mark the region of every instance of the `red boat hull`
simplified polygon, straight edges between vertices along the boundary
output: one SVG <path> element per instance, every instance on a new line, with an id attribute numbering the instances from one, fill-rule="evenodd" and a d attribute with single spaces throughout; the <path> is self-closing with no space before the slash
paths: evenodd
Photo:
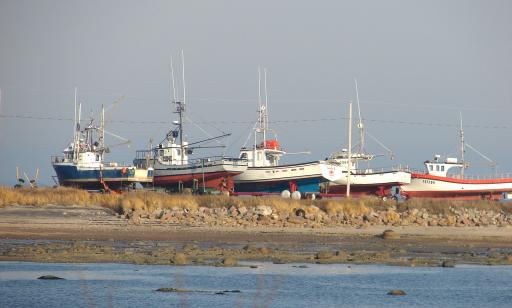
<path id="1" fill-rule="evenodd" d="M 219 172 L 199 173 L 172 175 L 160 176 L 154 176 L 154 185 L 160 187 L 166 187 L 171 188 L 180 185 L 183 187 L 193 187 L 195 181 L 198 188 L 204 187 L 221 191 L 233 191 L 234 185 L 233 176 L 234 176 L 240 173 L 238 172 L 217 171 Z"/>
<path id="2" fill-rule="evenodd" d="M 350 192 L 351 196 L 376 196 L 383 197 L 390 196 L 392 187 L 399 185 L 398 183 L 394 184 L 386 183 L 387 184 L 375 185 L 350 185 Z M 323 190 L 322 192 L 330 194 L 346 194 L 347 189 L 347 185 L 343 185 L 335 184 L 330 183 L 328 189 Z"/>

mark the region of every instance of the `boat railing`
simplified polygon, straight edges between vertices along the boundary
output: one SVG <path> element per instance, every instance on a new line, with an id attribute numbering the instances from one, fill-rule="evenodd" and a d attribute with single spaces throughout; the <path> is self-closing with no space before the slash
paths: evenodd
<path id="1" fill-rule="evenodd" d="M 135 159 L 139 159 L 137 160 L 144 159 L 153 159 L 155 155 L 154 156 L 155 151 L 153 150 L 137 150 Z"/>
<path id="2" fill-rule="evenodd" d="M 411 172 L 411 170 L 408 165 L 403 165 L 398 165 L 389 166 L 381 167 L 377 167 L 373 168 L 373 167 L 366 168 L 360 169 L 362 168 L 355 169 L 356 173 L 361 174 L 379 173 L 390 172 Z"/>
<path id="3" fill-rule="evenodd" d="M 248 161 L 245 159 L 228 157 L 220 156 L 211 156 L 209 157 L 198 158 L 190 160 L 189 159 L 189 164 L 197 166 L 201 166 L 214 165 L 218 163 L 220 161 L 223 163 L 228 162 L 226 163 L 231 163 L 234 165 L 246 162 Z"/>
<path id="4" fill-rule="evenodd" d="M 448 174 L 447 177 L 450 178 L 456 179 L 471 180 L 483 180 L 504 179 L 512 179 L 512 172 L 506 172 L 508 173 L 482 174 L 463 174 L 465 175 L 457 174 Z M 410 171 L 419 174 L 428 174 L 427 170 L 422 169 L 420 170 L 412 170 Z"/>
<path id="5" fill-rule="evenodd" d="M 51 162 L 54 163 L 62 163 L 66 161 L 65 157 L 61 155 L 57 156 L 51 156 Z"/>
<path id="6" fill-rule="evenodd" d="M 454 174 L 450 176 L 450 177 L 458 179 L 471 180 L 482 180 L 503 179 L 512 179 L 512 173 L 508 172 L 510 173 L 490 174 L 464 174 L 464 177 L 459 174 Z"/>

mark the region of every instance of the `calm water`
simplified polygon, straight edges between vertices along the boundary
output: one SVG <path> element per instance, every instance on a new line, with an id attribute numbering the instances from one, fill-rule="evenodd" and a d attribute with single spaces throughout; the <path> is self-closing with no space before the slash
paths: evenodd
<path id="1" fill-rule="evenodd" d="M 10 262 L 0 262 L 0 307 L 195 307 L 316 307 L 365 306 L 370 307 L 380 306 L 512 307 L 512 266 L 458 266 L 454 268 L 411 268 L 386 266 L 310 265 L 306 268 L 296 268 L 291 264 L 277 265 L 259 262 L 260 268 L 223 268 L 192 266 L 183 267 L 118 264 L 53 264 Z M 162 286 L 207 291 L 190 293 L 163 293 L 154 291 Z M 404 289 L 408 295 L 399 297 L 385 295 L 391 289 Z M 49 274 L 60 276 L 67 280 L 36 280 L 39 276 Z M 221 296 L 214 293 L 223 290 L 240 290 L 242 293 L 227 293 Z"/>

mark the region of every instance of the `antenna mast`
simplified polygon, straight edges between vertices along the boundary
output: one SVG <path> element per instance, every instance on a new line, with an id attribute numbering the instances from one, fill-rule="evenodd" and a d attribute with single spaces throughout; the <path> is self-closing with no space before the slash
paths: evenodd
<path id="1" fill-rule="evenodd" d="M 172 55 L 170 60 L 171 76 L 172 84 L 173 98 L 173 102 L 176 102 L 176 97 L 175 80 L 174 75 L 173 62 Z"/>
<path id="2" fill-rule="evenodd" d="M 351 158 L 352 153 L 351 149 L 352 145 L 352 102 L 349 102 L 349 125 L 348 134 L 349 132 L 348 141 L 348 157 L 347 178 L 347 183 L 346 196 L 350 198 L 350 178 L 351 174 L 352 156 Z"/>
<path id="3" fill-rule="evenodd" d="M 102 111 L 100 127 L 101 132 L 100 135 L 100 145 L 99 143 L 101 153 L 103 154 L 103 152 L 105 149 L 105 110 L 103 104 L 102 105 Z"/>
<path id="4" fill-rule="evenodd" d="M 267 84 L 267 70 L 268 69 L 264 68 L 264 81 L 265 101 L 265 106 L 263 116 L 264 128 L 263 133 L 264 143 L 266 139 L 266 131 L 268 128 L 268 103 Z"/>
<path id="5" fill-rule="evenodd" d="M 354 78 L 356 94 L 357 103 L 359 120 L 357 126 L 359 130 L 360 136 L 359 152 L 362 153 L 364 153 L 364 142 L 365 144 L 364 135 L 364 126 L 362 122 L 360 105 L 358 89 L 358 85 L 357 80 L 358 79 Z"/>
<path id="6" fill-rule="evenodd" d="M 73 134 L 74 132 L 73 141 L 73 159 L 74 161 L 76 156 L 77 142 L 77 87 L 75 87 L 74 96 L 74 121 Z"/>
<path id="7" fill-rule="evenodd" d="M 184 55 L 183 49 L 181 50 L 182 70 L 183 92 L 183 103 L 177 102 L 178 106 L 178 111 L 180 120 L 179 125 L 180 140 L 181 156 L 181 163 L 183 166 L 184 156 L 183 129 L 183 113 L 185 109 L 186 95 L 185 73 L 185 66 Z"/>
<path id="8" fill-rule="evenodd" d="M 257 143 L 257 136 L 258 132 L 263 130 L 262 117 L 262 111 L 261 92 L 261 69 L 258 65 L 258 102 L 259 106 L 258 115 L 259 128 L 254 130 L 254 149 L 256 149 Z"/>
<path id="9" fill-rule="evenodd" d="M 465 153 L 465 147 L 464 134 L 463 127 L 462 116 L 461 112 L 459 112 L 460 118 L 460 133 L 461 149 L 460 147 L 461 153 L 461 160 L 463 167 L 462 165 L 461 172 L 461 178 L 465 177 L 464 176 L 464 170 L 466 167 L 464 155 Z"/>

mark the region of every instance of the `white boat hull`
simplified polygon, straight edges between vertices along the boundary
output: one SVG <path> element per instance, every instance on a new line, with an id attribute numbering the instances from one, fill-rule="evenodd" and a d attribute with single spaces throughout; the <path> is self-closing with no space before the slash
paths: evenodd
<path id="1" fill-rule="evenodd" d="M 384 171 L 382 172 L 358 173 L 351 174 L 350 178 L 351 194 L 356 195 L 376 195 L 382 197 L 387 196 L 391 194 L 391 188 L 395 186 L 399 186 L 407 184 L 411 182 L 411 173 L 404 171 Z M 347 190 L 348 175 L 345 171 L 342 176 L 338 179 L 330 182 L 326 191 L 327 193 L 336 194 L 345 194 Z"/>
<path id="2" fill-rule="evenodd" d="M 235 185 L 235 191 L 240 192 L 259 192 L 278 193 L 284 190 L 307 192 L 319 192 L 319 183 L 326 181 L 324 175 L 328 177 L 330 168 L 334 177 L 337 172 L 336 166 L 331 168 L 325 161 L 316 161 L 307 163 L 276 166 L 256 167 L 248 167 L 246 171 L 234 177 Z"/>
<path id="3" fill-rule="evenodd" d="M 401 187 L 401 193 L 408 198 L 416 197 L 439 198 L 466 199 L 501 199 L 504 192 L 512 192 L 512 178 L 481 180 L 472 180 L 435 176 L 427 174 L 420 174 L 416 173 L 412 175 L 411 183 Z"/>

